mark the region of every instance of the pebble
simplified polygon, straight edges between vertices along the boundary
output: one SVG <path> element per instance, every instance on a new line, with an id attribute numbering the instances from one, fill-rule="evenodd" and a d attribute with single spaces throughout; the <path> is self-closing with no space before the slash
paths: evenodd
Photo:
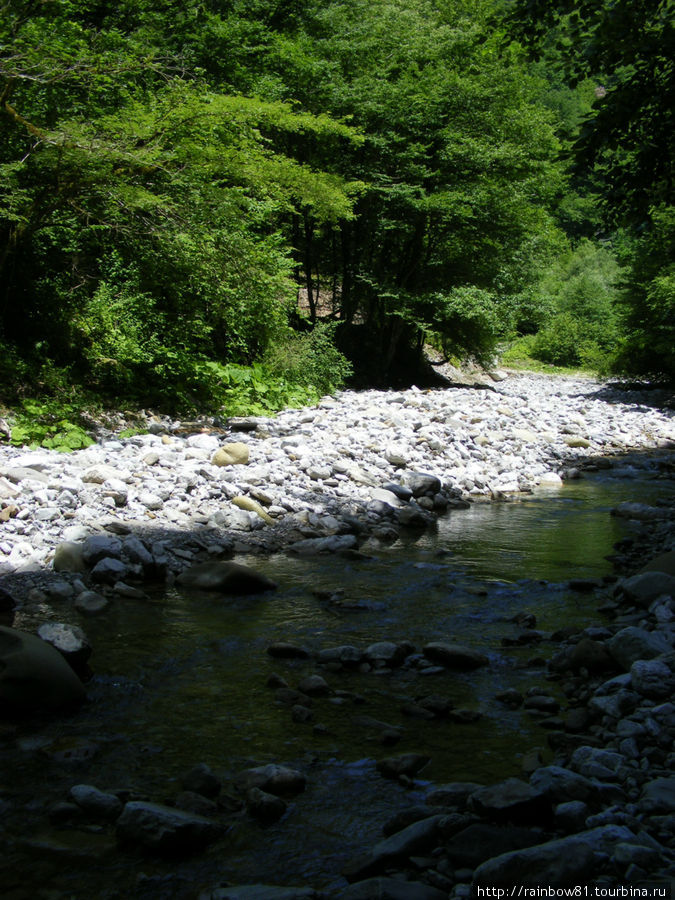
<path id="1" fill-rule="evenodd" d="M 0 522 L 0 576 L 50 566 L 66 572 L 83 571 L 78 551 L 60 544 L 76 543 L 90 568 L 105 556 L 150 565 L 144 552 L 105 534 L 113 509 L 117 523 L 139 537 L 144 523 L 170 532 L 168 566 L 178 572 L 186 566 L 173 553 L 181 539 L 174 526 L 203 529 L 210 539 L 244 536 L 259 549 L 272 551 L 293 544 L 297 553 L 337 553 L 354 548 L 363 537 L 377 529 L 427 528 L 442 509 L 466 506 L 476 498 L 557 487 L 583 460 L 626 451 L 672 446 L 675 435 L 667 410 L 644 406 L 639 397 L 597 380 L 516 374 L 485 388 L 342 392 L 310 409 L 286 410 L 269 419 L 234 420 L 203 434 L 204 423 L 195 423 L 195 434 L 184 433 L 179 423 L 151 421 L 150 433 L 121 439 L 103 434 L 93 446 L 67 455 L 47 450 L 32 452 L 10 446 L 0 447 L 0 485 L 17 513 Z M 649 516 L 655 513 L 625 508 L 623 514 Z"/>
<path id="2" fill-rule="evenodd" d="M 287 548 L 299 554 L 359 552 L 396 538 L 403 529 L 425 529 L 448 507 L 457 515 L 476 500 L 556 490 L 590 464 L 605 466 L 613 454 L 675 447 L 675 433 L 668 410 L 645 405 L 639 396 L 589 379 L 520 375 L 497 381 L 487 389 L 342 392 L 311 409 L 283 411 L 271 419 L 232 420 L 223 427 L 200 422 L 190 434 L 168 420 L 151 422 L 147 434 L 121 439 L 103 435 L 93 446 L 69 455 L 0 446 L 0 533 L 0 577 L 22 576 L 43 600 L 64 603 L 69 587 L 82 614 L 102 613 L 114 597 L 132 599 L 135 584 L 153 579 L 183 581 L 218 591 L 256 576 L 228 564 L 203 562 L 238 548 L 269 552 Z M 585 882 L 600 859 L 603 877 L 629 880 L 645 868 L 658 876 L 673 861 L 657 839 L 672 830 L 675 788 L 671 765 L 675 710 L 669 701 L 674 672 L 672 573 L 623 580 L 612 595 L 614 615 L 631 617 L 572 640 L 561 636 L 562 651 L 548 672 L 569 689 L 569 706 L 551 734 L 554 763 L 536 767 L 528 781 L 509 779 L 495 786 L 464 783 L 435 787 L 426 799 L 445 814 L 408 822 L 350 870 L 357 880 L 344 896 L 397 895 L 433 898 L 436 885 L 455 900 L 467 897 L 478 884 Z M 116 819 L 119 843 L 162 855 L 201 849 L 223 834 L 222 825 L 210 818 L 221 783 L 203 764 L 183 776 L 184 798 L 178 808 L 142 801 L 122 802 L 90 785 L 75 785 L 70 798 L 93 817 Z M 435 639 L 414 662 L 413 647 L 383 640 L 362 650 L 350 645 L 324 648 L 315 658 L 329 676 L 344 669 L 390 672 L 400 665 L 426 675 L 489 665 L 490 659 L 468 647 Z M 308 777 L 296 770 L 271 764 L 244 770 L 234 780 L 251 815 L 266 824 L 284 816 L 287 798 L 302 794 Z M 540 832 L 539 843 L 461 868 L 448 857 L 448 839 L 478 820 L 496 840 L 519 819 Z M 349 701 L 316 673 L 292 688 L 281 679 L 270 682 L 297 722 L 310 722 L 318 705 Z M 430 759 L 424 753 L 409 753 L 377 761 L 378 773 L 408 788 Z M 535 685 L 526 697 L 503 691 L 497 702 L 543 714 L 557 713 L 560 696 Z M 623 503 L 616 513 L 647 527 L 670 527 L 673 519 L 671 507 Z M 453 724 L 472 721 L 477 711 L 441 709 L 432 695 L 407 704 L 413 714 L 447 715 Z M 308 659 L 308 649 L 280 641 L 266 649 L 273 659 Z M 263 886 L 216 888 L 205 897 L 252 896 Z M 361 723 L 394 744 L 401 730 L 365 718 Z M 50 592 L 45 574 L 52 565 L 65 589 Z M 274 586 L 256 581 L 255 591 Z"/>

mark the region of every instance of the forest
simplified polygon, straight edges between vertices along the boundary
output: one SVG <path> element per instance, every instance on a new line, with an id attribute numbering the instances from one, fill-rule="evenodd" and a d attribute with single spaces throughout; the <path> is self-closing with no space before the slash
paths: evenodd
<path id="1" fill-rule="evenodd" d="M 148 407 L 174 412 L 262 412 L 309 401 L 345 384 L 384 387 L 423 381 L 425 346 L 451 361 L 527 360 L 626 376 L 671 380 L 675 374 L 675 212 L 673 195 L 674 1 L 665 0 L 115 0 L 3 0 L 0 21 L 0 338 L 3 406 L 33 419 L 45 410 L 64 423 L 85 406 Z M 77 447 L 80 432 L 73 427 L 63 439 Z"/>

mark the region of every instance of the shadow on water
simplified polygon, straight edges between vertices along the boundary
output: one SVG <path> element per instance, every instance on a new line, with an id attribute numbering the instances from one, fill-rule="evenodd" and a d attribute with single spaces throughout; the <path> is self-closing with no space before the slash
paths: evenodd
<path id="1" fill-rule="evenodd" d="M 609 511 L 623 501 L 658 502 L 673 495 L 672 454 L 630 454 L 584 479 L 503 504 L 479 503 L 443 518 L 434 533 L 408 537 L 362 560 L 329 557 L 257 556 L 242 552 L 237 558 L 275 579 L 278 591 L 254 597 L 221 598 L 169 588 L 140 601 L 118 599 L 101 615 L 82 623 L 74 610 L 58 608 L 58 620 L 83 624 L 94 648 L 88 703 L 76 715 L 60 721 L 23 723 L 0 742 L 2 828 L 13 838 L 0 869 L 11 897 L 46 897 L 50 888 L 74 897 L 196 897 L 199 888 L 219 881 L 336 884 L 345 862 L 380 837 L 381 823 L 393 812 L 422 798 L 424 780 L 407 789 L 376 774 L 375 760 L 391 753 L 426 752 L 432 760 L 422 777 L 433 782 L 468 780 L 486 783 L 519 773 L 523 755 L 534 747 L 546 748 L 546 730 L 528 712 L 504 710 L 493 698 L 503 688 L 555 687 L 545 682 L 545 659 L 556 650 L 545 634 L 564 625 L 582 628 L 596 619 L 597 596 L 570 591 L 569 578 L 602 578 L 612 571 L 606 557 L 628 526 Z M 64 799 L 71 784 L 86 783 L 164 802 L 177 796 L 181 775 L 198 762 L 206 762 L 226 782 L 245 766 L 275 761 L 296 765 L 308 774 L 308 787 L 278 824 L 263 829 L 241 814 L 226 838 L 198 858 L 167 863 L 144 860 L 139 882 L 135 855 L 115 850 L 113 834 L 104 828 L 64 829 L 49 825 L 48 806 Z M 270 642 L 288 640 L 314 651 L 343 643 L 364 647 L 377 640 L 410 641 L 419 649 L 431 640 L 455 641 L 486 653 L 491 665 L 471 672 L 424 675 L 412 667 L 391 673 L 323 672 L 334 694 L 314 700 L 312 723 L 297 724 L 266 683 L 271 673 L 281 674 L 292 687 L 316 669 L 313 660 L 279 661 L 265 653 Z M 466 723 L 408 718 L 401 706 L 431 694 L 442 696 L 457 708 L 480 711 L 482 719 Z M 533 646 L 504 646 L 503 640 L 521 632 L 510 620 L 520 612 L 534 613 L 544 640 Z M 401 729 L 401 740 L 393 751 L 381 745 L 366 716 Z M 45 611 L 27 609 L 16 624 L 31 631 Z M 148 527 L 141 536 L 150 541 L 166 538 L 164 530 Z"/>

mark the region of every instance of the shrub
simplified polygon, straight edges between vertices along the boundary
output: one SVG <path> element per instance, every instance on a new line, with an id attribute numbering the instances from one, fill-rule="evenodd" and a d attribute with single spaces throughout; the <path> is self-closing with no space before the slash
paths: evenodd
<path id="1" fill-rule="evenodd" d="M 336 347 L 334 341 L 335 325 L 331 323 L 318 323 L 311 332 L 302 334 L 292 333 L 272 344 L 263 361 L 266 368 L 274 375 L 285 379 L 292 384 L 303 386 L 319 396 L 341 388 L 352 373 L 352 368 L 348 360 Z"/>
<path id="2" fill-rule="evenodd" d="M 621 342 L 618 311 L 620 268 L 610 248 L 585 240 L 564 260 L 553 267 L 542 280 L 539 289 L 542 323 L 532 342 L 531 351 L 534 358 L 553 365 L 590 368 L 604 372 L 609 368 Z"/>

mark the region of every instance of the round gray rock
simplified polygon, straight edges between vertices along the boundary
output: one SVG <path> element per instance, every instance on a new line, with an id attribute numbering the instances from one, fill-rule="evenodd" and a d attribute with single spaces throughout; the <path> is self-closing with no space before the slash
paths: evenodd
<path id="1" fill-rule="evenodd" d="M 81 681 L 59 652 L 51 645 L 33 635 L 7 627 L 0 627 L 0 701 L 15 713 L 25 713 L 40 709 L 59 710 L 80 705 L 85 700 L 85 691 Z"/>
<path id="2" fill-rule="evenodd" d="M 85 672 L 87 663 L 92 653 L 92 648 L 85 633 L 81 628 L 65 623 L 50 623 L 43 623 L 37 630 L 38 637 L 54 647 L 64 658 L 78 675 Z"/>

